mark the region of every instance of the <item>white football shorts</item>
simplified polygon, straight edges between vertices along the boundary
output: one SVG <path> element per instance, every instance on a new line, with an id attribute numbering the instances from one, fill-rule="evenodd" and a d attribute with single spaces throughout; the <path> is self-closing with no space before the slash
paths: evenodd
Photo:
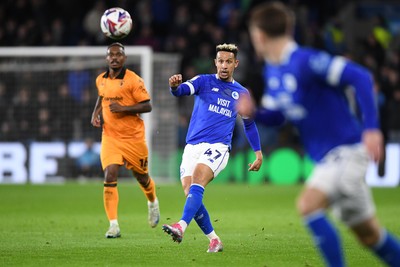
<path id="1" fill-rule="evenodd" d="M 317 188 L 327 195 L 332 207 L 333 214 L 344 223 L 350 227 L 358 224 L 372 217 L 375 212 L 375 207 L 371 193 L 369 188 L 365 181 L 365 177 L 370 160 L 365 147 L 360 143 L 355 145 L 348 145 L 340 146 L 332 150 L 323 158 L 321 162 L 316 165 L 311 176 L 306 183 L 308 187 Z"/>
<path id="2" fill-rule="evenodd" d="M 187 176 L 192 176 L 192 175 L 197 164 L 202 163 L 210 167 L 214 174 L 214 178 L 225 168 L 228 162 L 229 156 L 229 148 L 227 145 L 220 143 L 211 144 L 209 143 L 200 143 L 195 145 L 189 144 L 185 146 L 180 167 L 180 175 L 181 179 Z"/>

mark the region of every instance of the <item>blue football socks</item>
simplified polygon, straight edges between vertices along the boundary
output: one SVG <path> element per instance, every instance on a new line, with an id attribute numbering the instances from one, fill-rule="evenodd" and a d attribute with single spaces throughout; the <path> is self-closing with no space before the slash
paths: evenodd
<path id="1" fill-rule="evenodd" d="M 397 240 L 390 234 L 385 230 L 383 230 L 382 233 L 381 240 L 372 249 L 378 257 L 390 266 L 393 267 L 400 267 L 400 244 L 398 240 Z"/>
<path id="2" fill-rule="evenodd" d="M 315 245 L 318 247 L 325 261 L 327 266 L 334 267 L 332 266 L 338 267 L 345 266 L 344 262 L 344 258 L 342 252 L 340 240 L 338 233 L 326 217 L 325 213 L 321 210 L 314 213 L 304 218 L 305 222 L 309 229 L 313 237 Z"/>
<path id="3" fill-rule="evenodd" d="M 202 205 L 203 194 L 204 192 L 204 187 L 198 184 L 192 184 L 190 187 L 189 191 L 184 208 L 183 213 L 181 220 L 185 221 L 188 225 L 194 217 L 197 212 Z"/>
<path id="4" fill-rule="evenodd" d="M 208 211 L 207 210 L 204 205 L 202 203 L 194 218 L 199 227 L 200 227 L 205 235 L 207 235 L 213 231 L 213 229 Z"/>

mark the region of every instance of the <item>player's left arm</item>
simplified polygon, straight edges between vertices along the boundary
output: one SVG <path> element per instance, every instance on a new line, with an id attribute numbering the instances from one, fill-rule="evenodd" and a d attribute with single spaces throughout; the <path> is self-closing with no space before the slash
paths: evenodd
<path id="1" fill-rule="evenodd" d="M 354 89 L 358 105 L 359 105 L 362 115 L 363 128 L 364 128 L 362 139 L 370 155 L 374 161 L 379 162 L 383 159 L 384 151 L 382 134 L 380 130 L 378 114 L 377 108 L 375 102 L 373 79 L 371 73 L 363 67 L 353 62 L 338 58 L 335 59 L 337 67 L 344 63 L 342 73 L 340 76 L 339 84 L 343 86 L 345 85 L 350 86 Z"/>
<path id="2" fill-rule="evenodd" d="M 375 101 L 374 88 L 372 76 L 370 72 L 364 68 L 354 63 L 349 62 L 343 72 L 342 77 L 342 81 L 351 85 L 354 89 L 356 93 L 356 97 L 360 107 L 362 114 L 363 123 L 364 129 L 362 137 L 362 140 L 368 151 L 372 159 L 376 162 L 380 162 L 383 160 L 384 154 L 383 136 L 380 130 L 378 113 Z"/>
<path id="3" fill-rule="evenodd" d="M 367 129 L 363 131 L 362 140 L 368 152 L 372 159 L 376 162 L 382 162 L 384 159 L 384 147 L 383 136 L 382 132 L 378 129 Z"/>
<path id="4" fill-rule="evenodd" d="M 260 139 L 258 130 L 255 121 L 252 119 L 244 119 L 243 117 L 243 122 L 245 134 L 250 145 L 255 153 L 256 159 L 252 162 L 254 163 L 248 163 L 249 167 L 248 171 L 258 171 L 261 167 L 263 161 L 263 157 L 261 149 Z"/>
<path id="5" fill-rule="evenodd" d="M 341 75 L 340 84 L 345 85 L 350 85 L 354 89 L 356 97 L 362 113 L 362 117 L 364 129 L 379 129 L 379 123 L 378 114 L 375 101 L 374 88 L 372 77 L 371 73 L 368 70 L 361 66 L 352 62 L 348 61 L 345 66 Z"/>

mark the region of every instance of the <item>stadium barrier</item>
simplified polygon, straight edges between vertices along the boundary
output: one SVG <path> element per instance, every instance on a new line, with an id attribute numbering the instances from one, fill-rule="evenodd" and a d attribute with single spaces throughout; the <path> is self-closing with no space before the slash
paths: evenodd
<path id="1" fill-rule="evenodd" d="M 85 142 L 71 142 L 67 144 L 63 142 L 34 142 L 27 146 L 18 142 L 10 142 L 8 143 L 0 143 L 0 183 L 30 183 L 34 184 L 64 182 L 69 178 L 73 178 L 71 171 L 74 167 L 65 164 L 72 162 L 84 152 Z M 305 181 L 313 169 L 313 164 L 308 158 L 289 148 L 281 148 L 272 151 L 269 155 L 265 156 L 262 170 L 258 172 L 247 172 L 247 163 L 252 161 L 254 155 L 252 151 L 238 152 L 232 155 L 226 168 L 214 181 L 214 183 L 227 183 L 234 182 L 238 183 L 259 184 L 269 183 L 280 185 L 291 185 L 301 183 Z M 385 174 L 379 177 L 376 164 L 371 163 L 367 173 L 366 181 L 370 186 L 383 187 L 392 187 L 400 185 L 400 144 L 387 144 L 386 151 Z M 154 150 L 150 172 L 153 177 L 160 183 L 170 183 L 179 182 L 179 165 L 182 151 L 178 149 L 167 158 L 159 156 Z M 95 143 L 94 150 L 99 153 L 101 144 Z M 163 174 L 169 173 L 168 177 Z"/>

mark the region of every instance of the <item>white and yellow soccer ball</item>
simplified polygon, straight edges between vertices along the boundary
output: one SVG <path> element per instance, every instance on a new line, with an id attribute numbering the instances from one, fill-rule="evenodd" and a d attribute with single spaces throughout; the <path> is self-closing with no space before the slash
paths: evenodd
<path id="1" fill-rule="evenodd" d="M 132 19 L 129 13 L 125 10 L 119 7 L 115 7 L 106 10 L 101 18 L 100 24 L 102 32 L 108 37 L 112 39 L 118 40 L 124 38 L 131 32 L 133 24 Z"/>

